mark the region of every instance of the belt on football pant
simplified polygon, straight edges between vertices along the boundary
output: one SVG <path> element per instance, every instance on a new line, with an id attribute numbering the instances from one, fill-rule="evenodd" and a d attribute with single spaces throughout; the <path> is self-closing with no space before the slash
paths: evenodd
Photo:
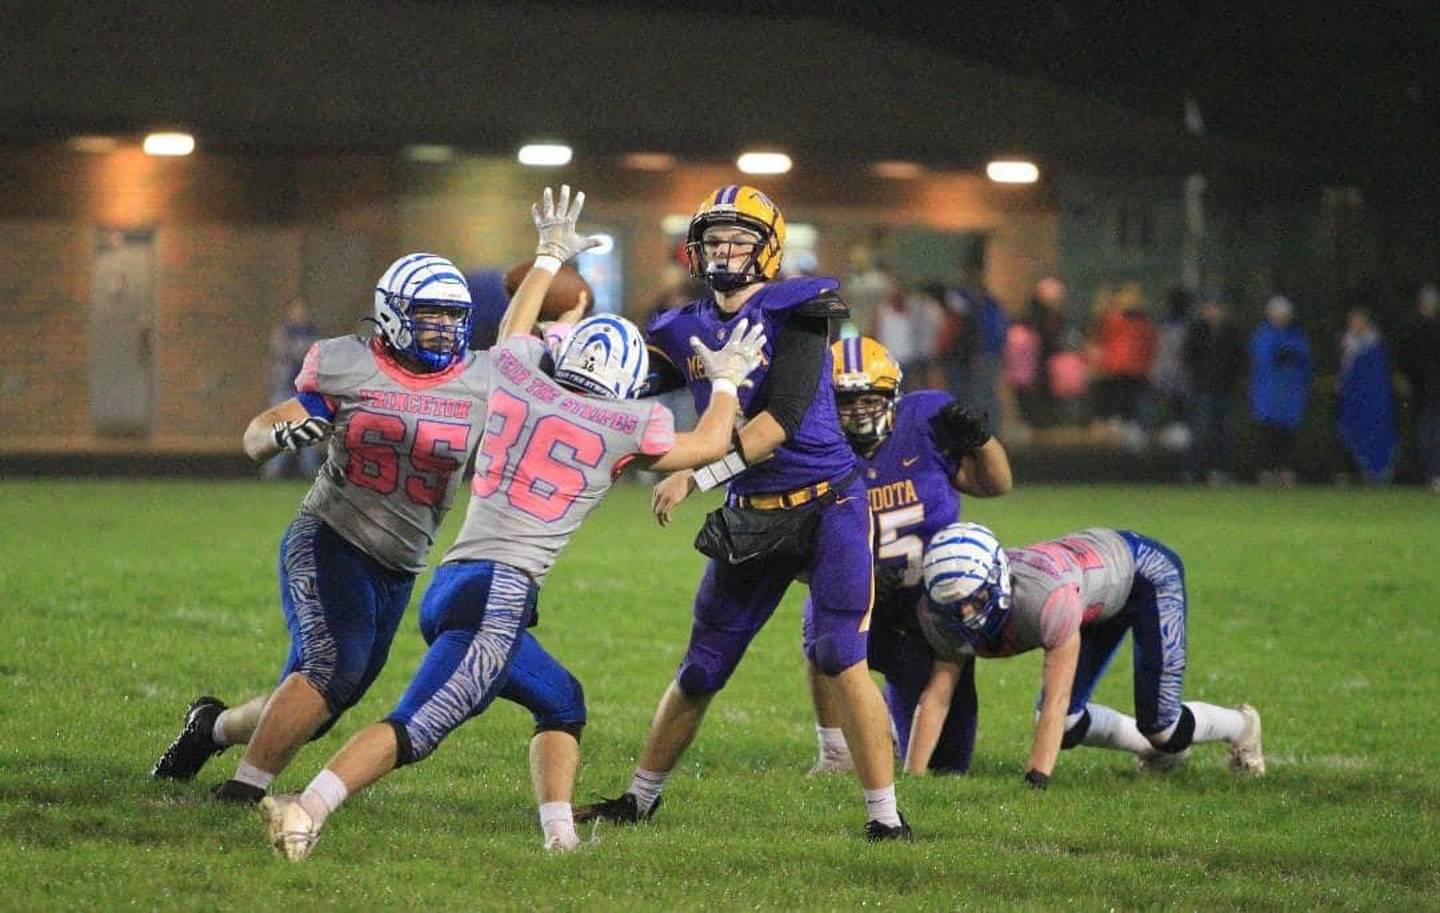
<path id="1" fill-rule="evenodd" d="M 744 509 L 767 510 L 793 509 L 818 500 L 829 494 L 836 493 L 845 488 L 858 474 L 853 471 L 837 482 L 823 481 L 816 484 L 787 492 L 770 494 L 740 495 L 735 496 L 735 506 Z"/>

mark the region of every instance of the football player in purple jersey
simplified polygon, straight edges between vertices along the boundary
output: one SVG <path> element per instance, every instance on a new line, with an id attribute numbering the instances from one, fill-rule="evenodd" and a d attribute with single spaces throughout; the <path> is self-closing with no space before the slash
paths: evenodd
<path id="1" fill-rule="evenodd" d="M 1198 701 L 1182 701 L 1188 604 L 1184 568 L 1179 556 L 1161 542 L 1131 531 L 1095 527 L 1024 547 L 1004 549 L 989 528 L 972 523 L 953 523 L 935 533 L 923 557 L 924 598 L 920 618 L 924 633 L 951 671 L 968 656 L 1008 657 L 1039 648 L 1044 650 L 1043 679 L 1035 732 L 1024 779 L 1032 787 L 1046 789 L 1061 750 L 1084 744 L 1136 753 L 1142 768 L 1165 769 L 1186 758 L 1192 743 L 1228 742 L 1230 767 L 1241 776 L 1264 774 L 1260 713 L 1246 703 L 1232 709 Z M 1135 718 L 1090 700 L 1093 690 L 1127 633 L 1133 634 Z M 946 702 L 922 703 L 914 725 L 910 751 L 918 758 L 928 755 L 943 725 Z M 948 677 L 951 688 L 958 679 L 953 670 Z M 945 697 L 943 680 L 936 689 Z"/>
<path id="2" fill-rule="evenodd" d="M 804 622 L 804 653 L 832 683 L 867 804 L 869 840 L 908 839 L 911 832 L 896 808 L 893 759 L 883 698 L 869 675 L 866 654 L 873 577 L 866 489 L 854 454 L 841 431 L 831 390 L 829 322 L 848 314 L 833 277 L 778 279 L 786 231 L 780 211 L 764 193 L 748 185 L 725 185 L 707 196 L 691 221 L 685 245 L 692 275 L 704 281 L 714 294 L 660 313 L 649 325 L 652 360 L 651 394 L 688 386 L 699 412 L 710 402 L 711 386 L 688 343 L 693 335 L 711 346 L 724 341 L 741 319 L 763 324 L 768 342 L 752 388 L 740 391 L 744 423 L 727 458 L 701 470 L 674 474 L 656 486 L 652 505 L 662 525 L 669 522 L 673 508 L 692 491 L 729 483 L 726 506 L 710 514 L 696 544 L 709 558 L 693 606 L 693 627 L 687 652 L 659 705 L 630 787 L 623 795 L 576 810 L 576 821 L 599 818 L 627 824 L 652 817 L 665 781 L 697 733 L 707 709 L 795 578 L 809 580 L 810 597 Z"/>
<path id="3" fill-rule="evenodd" d="M 900 396 L 901 368 L 883 345 L 868 337 L 848 337 L 832 345 L 835 393 L 841 425 L 860 462 L 876 527 L 876 588 L 868 651 L 869 666 L 885 675 L 885 696 L 899 749 L 910 773 L 967 771 L 974 743 L 977 714 L 973 656 L 960 661 L 943 729 L 927 763 L 910 764 L 911 723 L 935 676 L 935 653 L 922 634 L 917 613 L 922 594 L 921 559 L 932 534 L 960 516 L 960 495 L 987 498 L 1007 494 L 1013 479 L 1004 447 L 989 432 L 985 419 L 943 391 L 921 390 Z M 841 719 L 826 681 L 811 665 L 810 675 L 817 716 L 819 755 L 811 773 L 848 770 L 853 764 L 837 720 Z M 948 681 L 949 669 L 939 673 Z"/>

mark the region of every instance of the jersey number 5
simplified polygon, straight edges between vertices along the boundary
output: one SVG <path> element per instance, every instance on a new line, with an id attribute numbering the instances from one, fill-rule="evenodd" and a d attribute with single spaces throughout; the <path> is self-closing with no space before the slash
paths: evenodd
<path id="1" fill-rule="evenodd" d="M 523 430 L 530 407 L 523 401 L 501 389 L 490 396 L 486 430 L 481 442 L 471 493 L 477 497 L 489 497 L 504 487 L 510 505 L 544 522 L 554 522 L 564 516 L 586 485 L 586 476 L 583 469 L 555 457 L 556 446 L 564 446 L 571 451 L 574 462 L 586 467 L 597 467 L 605 455 L 605 440 L 595 432 L 576 425 L 557 415 L 544 415 L 536 423 L 512 471 L 510 455 Z"/>
<path id="2" fill-rule="evenodd" d="M 906 563 L 903 584 L 908 587 L 917 585 L 921 581 L 924 543 L 918 534 L 900 535 L 902 529 L 923 523 L 925 506 L 920 503 L 910 506 L 876 513 L 875 517 L 879 528 L 879 537 L 876 557 L 881 560 L 904 557 Z"/>
<path id="3" fill-rule="evenodd" d="M 349 456 L 345 471 L 348 482 L 383 495 L 391 495 L 400 485 L 400 454 L 407 436 L 405 421 L 399 416 L 359 410 L 351 416 L 346 431 L 345 443 Z M 404 479 L 404 492 L 413 503 L 429 507 L 438 506 L 447 489 L 450 477 L 461 466 L 466 454 L 470 425 L 426 420 L 419 420 L 409 454 L 412 470 Z"/>

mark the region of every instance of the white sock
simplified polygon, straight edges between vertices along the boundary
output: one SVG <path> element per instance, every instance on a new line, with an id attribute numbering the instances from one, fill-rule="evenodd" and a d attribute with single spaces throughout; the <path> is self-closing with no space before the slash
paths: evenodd
<path id="1" fill-rule="evenodd" d="M 578 841 L 578 836 L 575 832 L 571 802 L 550 802 L 539 804 L 539 815 L 541 827 L 547 841 L 554 837 L 568 838 L 573 837 Z"/>
<path id="2" fill-rule="evenodd" d="M 232 744 L 231 740 L 226 730 L 226 724 L 227 716 L 231 715 L 233 711 L 227 710 L 221 712 L 217 717 L 212 728 L 212 740 L 219 745 L 228 745 Z"/>
<path id="3" fill-rule="evenodd" d="M 1185 702 L 1184 706 L 1189 708 L 1195 719 L 1193 742 L 1234 741 L 1243 733 L 1245 725 L 1244 717 L 1236 710 L 1202 702 Z"/>
<path id="4" fill-rule="evenodd" d="M 900 826 L 901 822 L 898 813 L 894 785 L 890 785 L 876 790 L 864 790 L 865 801 L 869 820 L 875 820 L 887 826 L 894 827 Z"/>
<path id="5" fill-rule="evenodd" d="M 252 786 L 266 791 L 276 775 L 263 770 L 242 759 L 239 764 L 233 779 Z"/>
<path id="6" fill-rule="evenodd" d="M 648 814 L 661 794 L 664 784 L 669 775 L 669 771 L 657 772 L 636 768 L 629 791 L 637 797 L 637 808 L 641 815 Z"/>
<path id="7" fill-rule="evenodd" d="M 1087 703 L 1086 708 L 1090 715 L 1090 727 L 1082 741 L 1083 745 L 1121 750 L 1139 754 L 1154 751 L 1152 744 L 1138 729 L 1136 722 L 1133 718 L 1105 705 Z"/>
<path id="8" fill-rule="evenodd" d="M 852 758 L 842 730 L 837 727 L 825 727 L 817 724 L 816 728 L 819 758 L 828 761 L 848 761 Z"/>
<path id="9" fill-rule="evenodd" d="M 348 789 L 342 780 L 327 768 L 316 775 L 305 789 L 299 798 L 299 802 L 311 816 L 317 828 L 321 826 L 327 817 L 345 801 L 349 794 Z"/>

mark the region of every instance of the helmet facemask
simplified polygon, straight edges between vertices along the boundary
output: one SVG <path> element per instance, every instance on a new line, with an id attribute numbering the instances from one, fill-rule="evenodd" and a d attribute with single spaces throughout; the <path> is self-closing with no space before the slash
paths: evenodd
<path id="1" fill-rule="evenodd" d="M 887 439 L 893 429 L 895 408 L 895 393 L 869 388 L 855 390 L 837 390 L 836 403 L 840 423 L 848 441 L 856 452 L 865 455 L 872 452 Z"/>
<path id="2" fill-rule="evenodd" d="M 401 329 L 409 338 L 408 344 L 400 350 L 401 354 L 427 372 L 444 370 L 467 351 L 473 308 L 450 301 L 432 301 L 420 300 L 408 302 L 409 306 L 401 312 Z M 391 306 L 399 309 L 394 301 Z"/>
<path id="3" fill-rule="evenodd" d="M 714 290 L 725 292 L 767 279 L 760 268 L 760 260 L 768 245 L 765 238 L 768 233 L 761 227 L 751 225 L 739 220 L 724 222 L 713 222 L 702 229 L 698 240 L 687 241 L 686 251 L 692 275 L 702 279 Z"/>
<path id="4" fill-rule="evenodd" d="M 975 523 L 957 522 L 944 527 L 933 536 L 927 547 L 923 563 L 923 570 L 929 615 L 946 628 L 960 634 L 963 639 L 977 646 L 998 636 L 1010 613 L 1012 602 L 1012 587 L 1006 553 L 990 530 Z"/>
<path id="5" fill-rule="evenodd" d="M 417 371 L 431 373 L 444 370 L 466 354 L 474 308 L 464 278 L 450 261 L 432 254 L 416 253 L 399 258 L 385 271 L 376 287 L 373 320 L 385 347 Z"/>

